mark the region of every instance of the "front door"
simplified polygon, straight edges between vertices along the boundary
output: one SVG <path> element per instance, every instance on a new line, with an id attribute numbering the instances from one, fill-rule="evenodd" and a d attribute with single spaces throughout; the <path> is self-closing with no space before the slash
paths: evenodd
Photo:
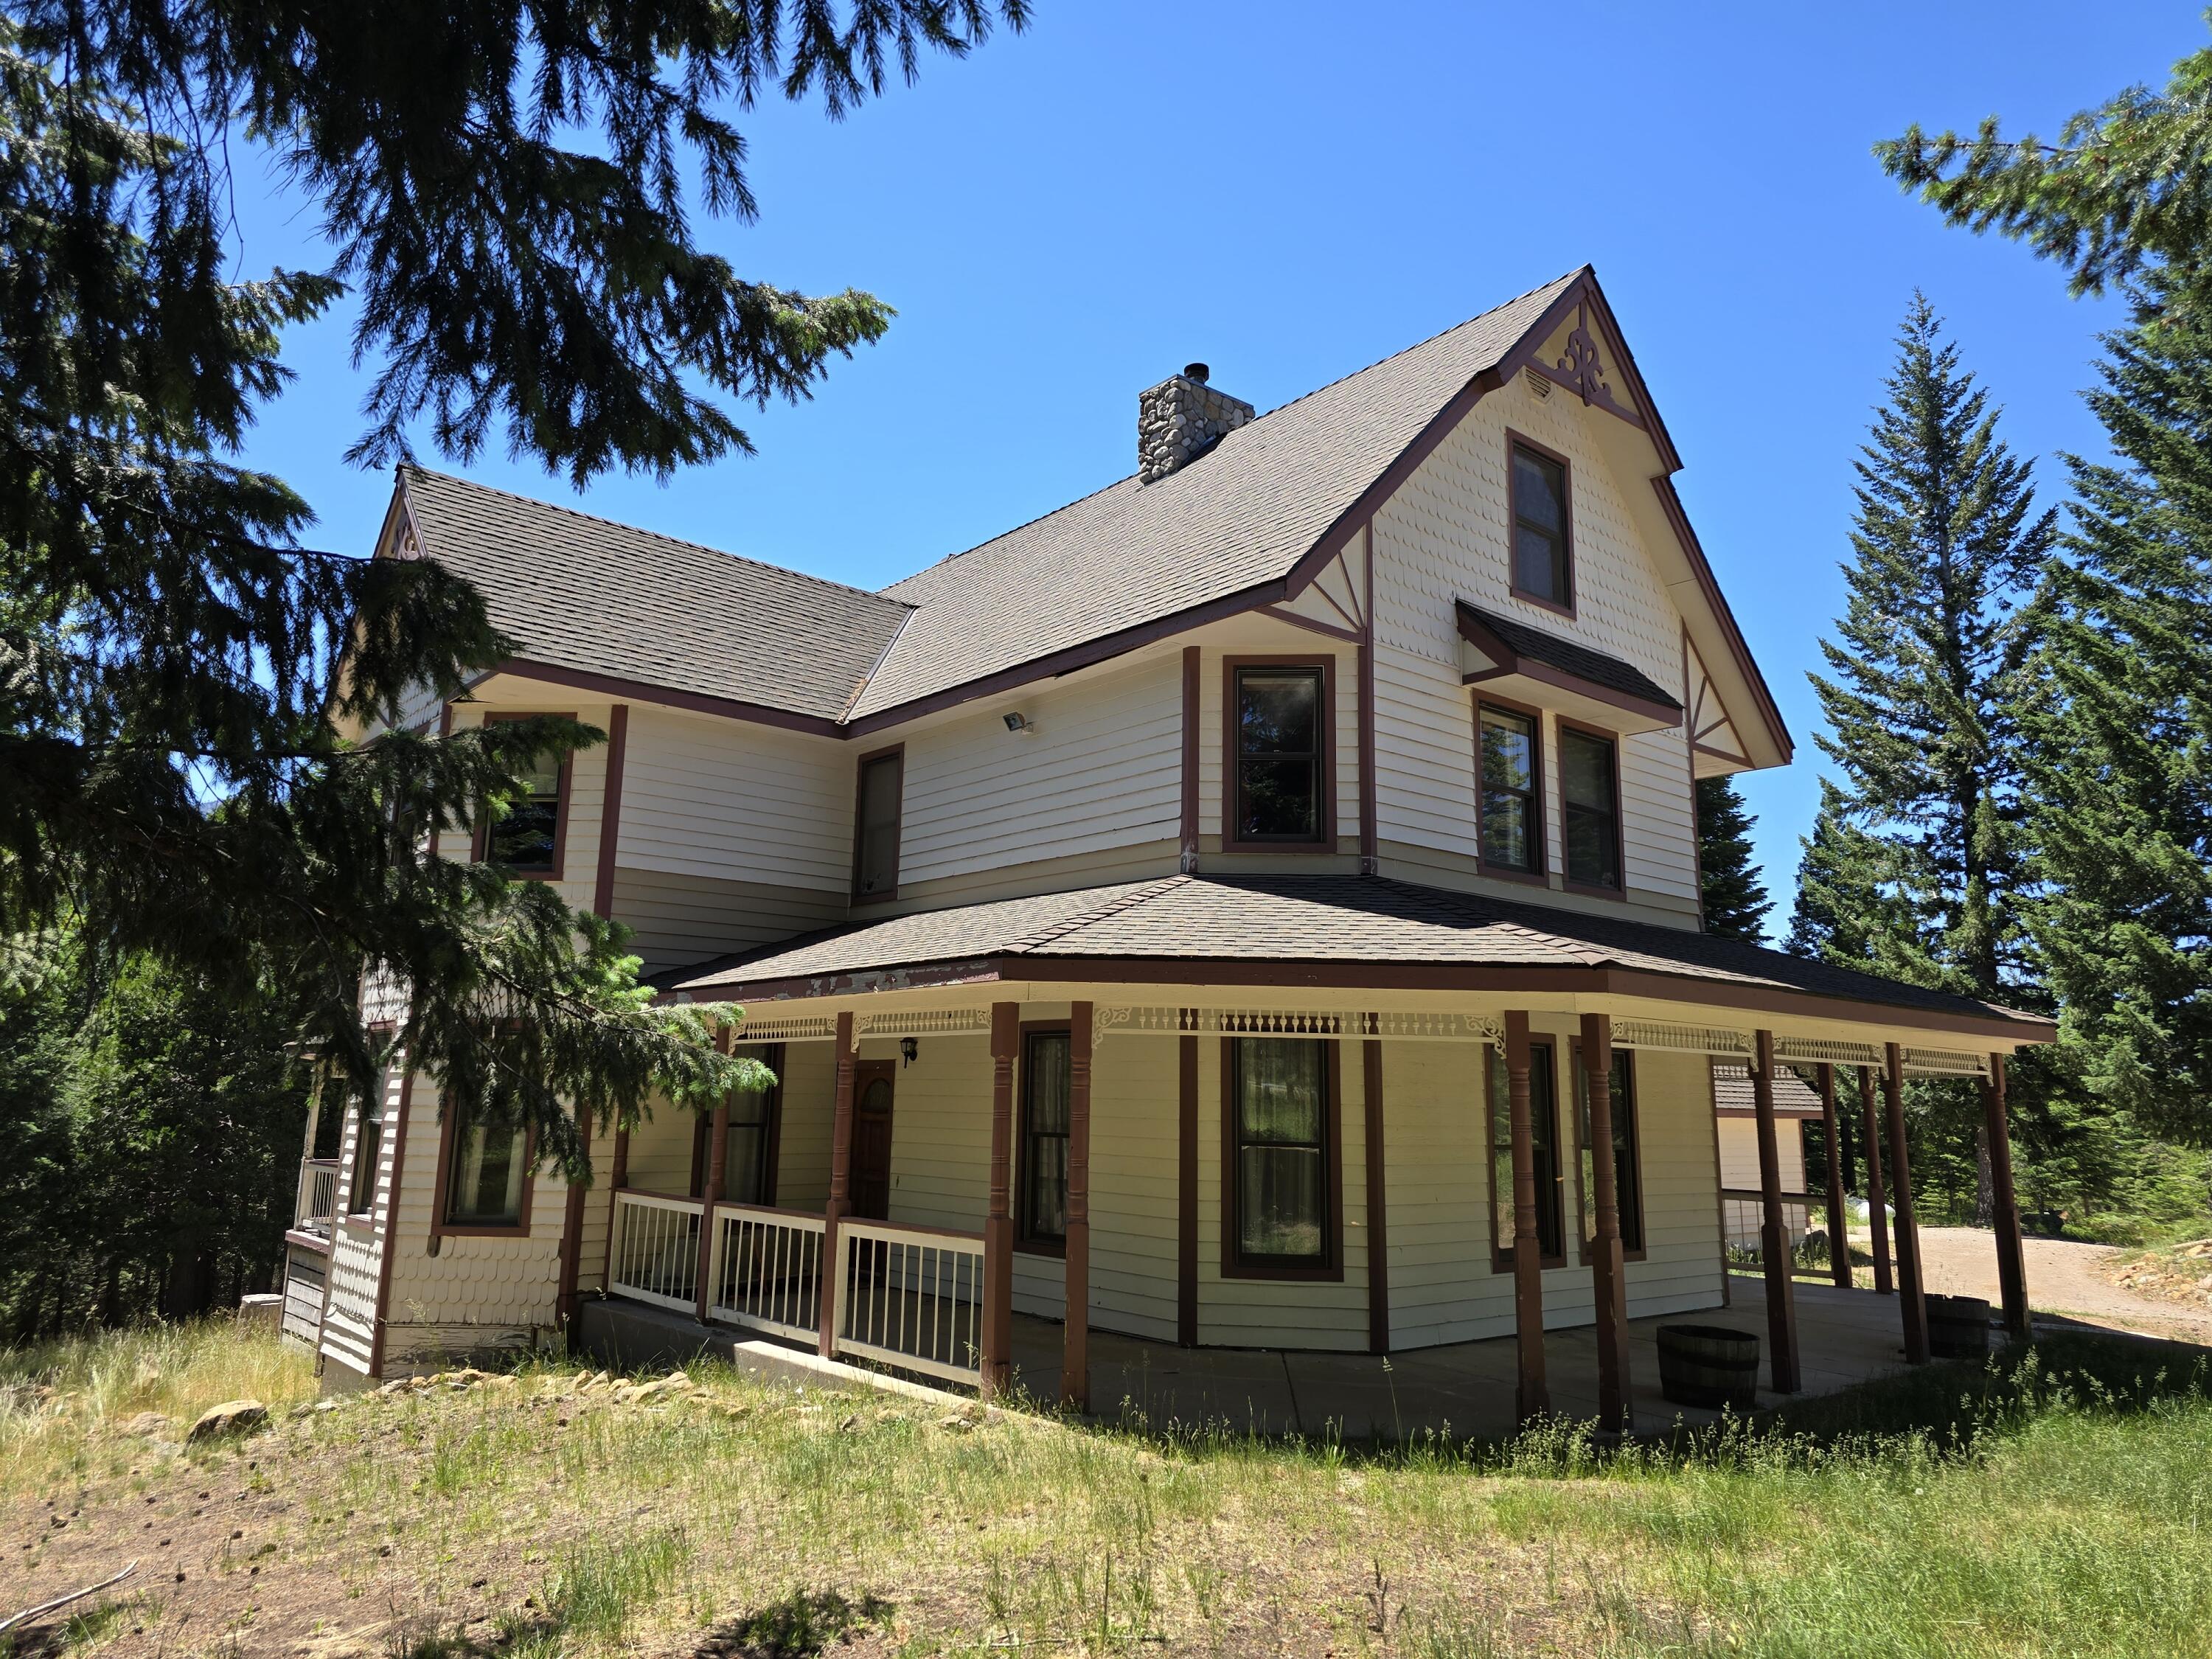
<path id="1" fill-rule="evenodd" d="M 887 1060 L 859 1062 L 855 1067 L 853 1127 L 849 1170 L 850 1213 L 861 1219 L 887 1220 L 890 1189 L 895 1063 Z"/>

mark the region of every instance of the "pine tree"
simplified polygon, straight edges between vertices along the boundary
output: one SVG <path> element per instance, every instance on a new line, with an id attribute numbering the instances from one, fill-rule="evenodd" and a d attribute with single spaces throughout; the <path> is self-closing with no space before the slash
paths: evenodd
<path id="1" fill-rule="evenodd" d="M 840 114 L 935 50 L 963 53 L 988 33 L 985 0 L 810 3 L 471 6 L 433 12 L 311 0 L 283 9 L 139 0 L 30 0 L 0 18 L 0 939 L 67 920 L 106 973 L 143 958 L 217 998 L 281 1000 L 286 1028 L 364 1087 L 395 1053 L 438 1078 L 442 1104 L 534 1127 L 544 1155 L 583 1174 L 574 1115 L 635 1116 L 653 1090 L 693 1103 L 759 1079 L 757 1066 L 714 1052 L 705 1009 L 653 1007 L 618 928 L 567 908 L 548 888 L 428 855 L 435 834 L 501 811 L 537 756 L 598 741 L 590 727 L 542 717 L 441 738 L 398 732 L 356 748 L 342 732 L 397 717 L 413 687 L 447 694 L 512 653 L 474 591 L 427 561 L 356 561 L 306 549 L 307 506 L 281 480 L 239 464 L 253 420 L 283 386 L 282 332 L 356 293 L 356 349 L 376 369 L 356 459 L 400 458 L 422 425 L 441 452 L 465 460 L 497 437 L 579 483 L 611 466 L 659 473 L 750 446 L 726 404 L 805 397 L 830 360 L 881 336 L 890 309 L 865 293 L 810 295 L 745 279 L 695 241 L 684 193 L 693 178 L 710 211 L 750 218 L 743 140 L 726 117 L 768 87 Z M 334 269 L 240 279 L 226 159 L 252 139 L 319 210 Z M 364 970 L 409 987 L 406 1022 L 394 1033 L 364 1026 L 356 996 Z M 1019 27 L 1024 0 L 999 0 L 996 15 Z"/>
<path id="2" fill-rule="evenodd" d="M 2212 313 L 2180 313 L 2148 297 L 2135 327 L 2111 335 L 2092 404 L 2109 437 L 2117 464 L 2070 461 L 2078 502 L 2066 562 L 2055 579 L 2054 616 L 2033 667 L 2055 693 L 2032 714 L 2033 828 L 2046 891 L 2031 911 L 2031 930 L 2063 1010 L 2061 1052 L 2094 1096 L 2165 1133 L 2209 1142 L 2212 1136 Z"/>
<path id="3" fill-rule="evenodd" d="M 1702 901 L 1706 933 L 1756 941 L 1765 938 L 1765 918 L 1773 907 L 1760 871 L 1753 860 L 1750 834 L 1753 823 L 1732 778 L 1726 775 L 1698 780 L 1695 785 Z"/>
<path id="4" fill-rule="evenodd" d="M 1813 677 L 1828 726 L 1820 744 L 1843 777 L 1822 799 L 1826 839 L 1801 914 L 1802 943 L 1909 981 L 1993 1000 L 2023 995 L 2023 942 L 2016 906 L 2025 879 L 2020 825 L 2023 765 L 2018 720 L 2023 662 L 2037 635 L 2033 596 L 2055 540 L 2055 515 L 2035 509 L 2029 465 L 2014 457 L 1996 434 L 1997 418 L 1923 296 L 1916 295 L 1899 337 L 1899 357 L 1860 462 L 1846 612 L 1821 648 L 1831 673 Z M 1985 1218 L 1990 1196 L 1984 1149 L 1975 1207 Z M 1963 1098 L 1950 1109 L 1963 1119 L 1972 1108 Z"/>

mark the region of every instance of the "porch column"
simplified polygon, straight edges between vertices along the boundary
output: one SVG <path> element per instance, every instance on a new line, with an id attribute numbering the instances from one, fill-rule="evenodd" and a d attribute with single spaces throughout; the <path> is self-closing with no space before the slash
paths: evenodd
<path id="1" fill-rule="evenodd" d="M 1757 1030 L 1751 1073 L 1753 1091 L 1763 1212 L 1761 1245 L 1767 1311 L 1772 1388 L 1778 1394 L 1795 1393 L 1800 1386 L 1790 1243 L 1782 1204 L 1778 1133 L 1773 1096 L 1774 1043 L 1771 1031 Z"/>
<path id="2" fill-rule="evenodd" d="M 980 1393 L 987 1399 L 1002 1395 L 1009 1381 L 1011 1358 L 1011 1266 L 1012 1231 L 1010 1210 L 1014 1071 L 1018 1037 L 1018 1004 L 1006 1000 L 992 1006 L 991 1051 L 993 1064 L 991 1149 L 988 1204 L 985 1230 L 984 1304 Z"/>
<path id="3" fill-rule="evenodd" d="M 1923 1283 L 1911 1188 L 1908 1146 L 1903 1107 L 1903 1071 L 1901 1046 L 1892 1042 L 1886 1045 L 1885 1091 L 1890 1152 L 1890 1176 L 1894 1201 L 1898 1284 L 1901 1305 L 1905 1351 L 1908 1364 L 1924 1364 L 1929 1357 Z"/>
<path id="4" fill-rule="evenodd" d="M 1595 1236 L 1590 1254 L 1597 1346 L 1600 1420 L 1605 1428 L 1626 1430 L 1633 1421 L 1628 1367 L 1624 1261 L 1620 1223 L 1611 1084 L 1613 1067 L 1610 1016 L 1586 1013 L 1581 1019 L 1583 1070 L 1587 1094 L 1595 1207 Z"/>
<path id="5" fill-rule="evenodd" d="M 708 1320 L 712 1295 L 711 1274 L 714 1263 L 714 1208 L 721 1195 L 722 1176 L 726 1159 L 729 1108 L 726 1097 L 715 1107 L 708 1143 L 707 1169 L 703 1171 L 696 1285 L 696 1316 L 702 1324 Z"/>
<path id="6" fill-rule="evenodd" d="M 1827 1150 L 1827 1198 L 1832 1276 L 1838 1287 L 1850 1289 L 1853 1283 L 1845 1207 L 1846 1188 L 1832 1065 L 1823 1061 L 1816 1067 Z"/>
<path id="7" fill-rule="evenodd" d="M 1887 1200 L 1882 1169 L 1882 1132 L 1873 1067 L 1863 1066 L 1857 1068 L 1863 1139 L 1867 1171 L 1867 1194 L 1869 1210 L 1869 1246 L 1873 1257 L 1873 1286 L 1876 1294 L 1893 1293 L 1887 1212 Z"/>
<path id="8" fill-rule="evenodd" d="M 855 1071 L 854 1015 L 849 1012 L 838 1013 L 835 1028 L 836 1062 L 831 1156 L 820 1273 L 817 1350 L 823 1358 L 831 1356 L 835 1346 L 838 1282 L 842 1273 L 838 1224 L 849 1208 L 849 1182 Z"/>
<path id="9" fill-rule="evenodd" d="M 1070 1083 L 1066 1152 L 1066 1202 L 1065 1242 L 1065 1316 L 1060 1402 L 1074 1409 L 1087 1412 L 1091 1406 L 1088 1362 L 1089 1262 L 1089 1212 L 1088 1191 L 1093 1018 L 1093 1004 L 1077 1000 L 1071 1005 L 1070 1040 Z"/>
<path id="10" fill-rule="evenodd" d="M 1529 1077 L 1530 1056 L 1528 1014 L 1525 1012 L 1506 1012 L 1504 1021 L 1515 1206 L 1514 1277 L 1517 1364 L 1516 1414 L 1522 1422 L 1549 1413 L 1542 1316 L 1540 1243 L 1538 1236 Z"/>
<path id="11" fill-rule="evenodd" d="M 1990 1075 L 1983 1083 L 1984 1115 L 1991 1159 L 1995 1228 L 2004 1323 L 2008 1334 L 2021 1339 L 2029 1334 L 2029 1316 L 2025 1279 L 2023 1241 L 2012 1170 L 2005 1090 L 2006 1056 L 1992 1053 Z"/>

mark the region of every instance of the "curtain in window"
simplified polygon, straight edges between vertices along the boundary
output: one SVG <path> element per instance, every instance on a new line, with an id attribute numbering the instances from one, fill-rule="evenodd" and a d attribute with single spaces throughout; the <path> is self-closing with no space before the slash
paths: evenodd
<path id="1" fill-rule="evenodd" d="M 1237 1039 L 1236 1073 L 1236 1135 L 1238 1252 L 1244 1259 L 1321 1263 L 1327 1256 L 1326 1164 L 1326 1045 L 1316 1041 L 1267 1038 Z"/>

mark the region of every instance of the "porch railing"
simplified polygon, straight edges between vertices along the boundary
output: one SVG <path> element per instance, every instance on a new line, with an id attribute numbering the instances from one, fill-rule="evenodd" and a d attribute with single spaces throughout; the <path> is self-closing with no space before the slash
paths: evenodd
<path id="1" fill-rule="evenodd" d="M 295 1193 L 295 1231 L 327 1234 L 335 1218 L 339 1165 L 337 1158 L 306 1158 L 301 1161 Z"/>
<path id="2" fill-rule="evenodd" d="M 697 1303 L 698 1253 L 702 1205 L 696 1200 L 623 1189 L 615 1194 L 615 1233 L 609 1273 L 610 1289 L 620 1294 L 678 1311 L 696 1312 Z"/>
<path id="3" fill-rule="evenodd" d="M 718 1204 L 714 1213 L 715 1234 L 709 1312 L 712 1317 L 793 1339 L 812 1340 L 817 1334 L 825 1222 L 821 1214 L 755 1206 Z"/>
<path id="4" fill-rule="evenodd" d="M 1721 1194 L 1726 1242 L 1732 1256 L 1740 1261 L 1763 1264 L 1764 1198 L 1759 1191 L 1723 1188 Z M 1802 1244 L 1808 1233 L 1816 1201 L 1810 1194 L 1786 1193 L 1782 1195 L 1782 1212 L 1784 1227 L 1794 1249 Z"/>
<path id="5" fill-rule="evenodd" d="M 958 1382 L 979 1383 L 985 1297 L 985 1251 L 981 1235 L 932 1228 L 847 1219 L 838 1223 L 833 1327 L 835 1351 Z"/>

